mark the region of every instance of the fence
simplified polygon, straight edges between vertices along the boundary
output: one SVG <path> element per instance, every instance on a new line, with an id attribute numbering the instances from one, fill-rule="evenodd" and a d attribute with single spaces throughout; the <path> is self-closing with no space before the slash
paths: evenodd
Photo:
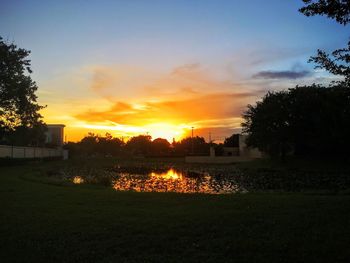
<path id="1" fill-rule="evenodd" d="M 21 158 L 25 159 L 26 158 L 30 159 L 35 158 L 44 158 L 57 157 L 61 157 L 64 159 L 68 159 L 68 150 L 64 150 L 59 148 L 55 149 L 54 148 L 32 147 L 12 146 L 4 145 L 0 145 L 0 158 Z"/>

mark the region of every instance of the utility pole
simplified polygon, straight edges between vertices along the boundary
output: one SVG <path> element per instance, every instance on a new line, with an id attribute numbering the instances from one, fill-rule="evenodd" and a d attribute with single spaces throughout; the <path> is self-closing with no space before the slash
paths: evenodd
<path id="1" fill-rule="evenodd" d="M 193 131 L 194 127 L 191 127 L 192 132 L 191 135 L 191 142 L 192 152 L 192 156 L 194 153 L 194 146 L 193 135 Z"/>

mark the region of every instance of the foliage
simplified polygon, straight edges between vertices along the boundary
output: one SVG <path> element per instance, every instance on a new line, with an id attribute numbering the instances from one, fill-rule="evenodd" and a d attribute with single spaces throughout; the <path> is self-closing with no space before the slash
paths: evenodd
<path id="1" fill-rule="evenodd" d="M 77 143 L 70 142 L 65 145 L 65 149 L 69 149 L 71 155 L 86 155 L 90 156 L 95 155 L 108 156 L 108 155 L 112 156 L 116 156 L 120 154 L 122 146 L 124 145 L 123 141 L 117 138 L 112 137 L 108 132 L 104 137 L 99 135 L 95 135 L 94 133 L 90 133 L 79 142 Z"/>
<path id="2" fill-rule="evenodd" d="M 233 134 L 233 135 L 227 138 L 225 138 L 224 145 L 226 147 L 239 147 L 239 134 Z"/>
<path id="3" fill-rule="evenodd" d="M 42 121 L 42 117 L 39 112 L 44 107 L 37 104 L 37 97 L 35 93 L 38 87 L 28 74 L 32 73 L 30 66 L 30 60 L 26 58 L 30 55 L 30 51 L 20 48 L 13 44 L 7 44 L 0 36 L 0 140 L 2 137 L 3 143 L 21 144 L 22 145 L 43 143 L 45 127 Z M 30 135 L 35 134 L 34 138 Z"/>
<path id="4" fill-rule="evenodd" d="M 140 135 L 138 136 L 132 137 L 126 144 L 126 149 L 133 154 L 140 154 L 145 155 L 151 152 L 151 136 L 147 135 Z"/>
<path id="5" fill-rule="evenodd" d="M 242 125 L 243 131 L 249 135 L 247 139 L 247 145 L 259 148 L 260 150 L 268 153 L 272 156 L 279 156 L 284 157 L 290 149 L 290 122 L 289 118 L 290 102 L 288 92 L 284 91 L 278 92 L 270 92 L 265 95 L 262 101 L 257 102 L 255 106 L 249 104 L 247 111 L 242 115 L 245 121 Z"/>
<path id="6" fill-rule="evenodd" d="M 195 137 L 189 137 L 185 138 L 178 142 L 173 142 L 173 146 L 175 155 L 182 155 L 180 156 L 189 155 L 208 155 L 209 153 L 209 149 L 210 147 L 208 143 L 206 143 L 204 138 L 202 137 L 197 136 Z"/>
<path id="7" fill-rule="evenodd" d="M 284 157 L 288 153 L 301 156 L 315 156 L 331 158 L 345 157 L 350 155 L 350 139 L 348 135 L 350 132 L 350 89 L 341 86 L 326 88 L 314 85 L 310 87 L 298 87 L 284 91 L 269 93 L 260 101 L 254 105 L 249 105 L 247 111 L 243 114 L 244 122 L 242 125 L 244 132 L 248 134 L 247 144 L 256 147 L 274 156 Z"/>
<path id="8" fill-rule="evenodd" d="M 313 57 L 311 57 L 309 61 L 317 64 L 316 68 L 324 69 L 333 74 L 344 78 L 344 80 L 338 82 L 337 84 L 341 84 L 349 88 L 350 86 L 350 42 L 349 40 L 347 47 L 333 51 L 331 54 L 321 50 L 318 50 L 317 55 Z M 350 22 L 350 0 L 321 0 L 317 1 L 307 0 L 302 1 L 307 5 L 299 9 L 299 11 L 307 16 L 320 15 L 325 15 L 330 18 L 335 19 L 339 23 L 345 26 Z"/>
<path id="9" fill-rule="evenodd" d="M 170 154 L 171 150 L 170 146 L 171 146 L 169 142 L 165 139 L 161 138 L 156 138 L 158 139 L 153 140 L 151 146 L 151 151 L 152 155 L 161 156 L 166 156 Z"/>
<path id="10" fill-rule="evenodd" d="M 307 5 L 299 9 L 299 11 L 307 16 L 321 15 L 325 15 L 330 18 L 335 19 L 339 23 L 345 25 L 350 22 L 350 0 L 320 0 L 316 1 L 312 0 L 302 0 Z"/>
<path id="11" fill-rule="evenodd" d="M 14 131 L 8 132 L 6 137 L 8 141 L 9 142 L 14 145 L 27 145 L 40 146 L 44 146 L 44 143 L 46 138 L 45 133 L 47 129 L 45 124 L 41 122 L 39 122 L 34 124 L 30 128 L 22 125 L 22 126 L 17 127 Z"/>
<path id="12" fill-rule="evenodd" d="M 121 139 L 113 137 L 112 136 L 111 134 L 107 133 L 106 132 L 105 137 L 98 137 L 98 152 L 99 152 L 104 155 L 112 155 L 114 156 L 119 154 L 121 149 L 124 144 L 124 143 Z"/>
<path id="13" fill-rule="evenodd" d="M 166 139 L 158 138 L 152 141 L 151 135 L 140 135 L 132 137 L 125 143 L 118 138 L 113 137 L 107 133 L 104 137 L 90 132 L 88 135 L 84 137 L 81 141 L 76 143 L 72 142 L 67 143 L 64 147 L 70 150 L 70 154 L 74 156 L 83 155 L 93 156 L 95 155 L 106 156 L 131 155 L 138 156 L 136 155 L 147 156 L 183 156 L 191 154 L 204 155 L 209 154 L 209 144 L 205 142 L 204 138 L 198 137 L 190 138 L 192 137 L 185 138 L 178 142 L 169 143 Z"/>
<path id="14" fill-rule="evenodd" d="M 248 135 L 247 145 L 255 146 L 273 156 L 275 155 L 283 157 L 288 153 L 304 156 L 306 155 L 331 158 L 348 157 L 350 152 L 350 140 L 348 135 L 350 131 L 350 41 L 347 48 L 339 49 L 330 54 L 318 49 L 318 54 L 309 60 L 317 64 L 316 68 L 324 69 L 332 74 L 344 78 L 341 80 L 333 83 L 327 88 L 315 84 L 309 87 L 298 87 L 285 91 L 269 93 L 259 102 L 255 106 L 249 105 L 247 110 L 243 115 L 244 120 L 243 129 Z M 306 5 L 299 10 L 307 16 L 320 15 L 325 15 L 345 26 L 350 22 L 350 0 L 344 0 L 335 1 L 321 0 L 317 1 L 303 0 Z"/>
<path id="15" fill-rule="evenodd" d="M 332 52 L 332 54 L 330 55 L 324 51 L 318 49 L 317 56 L 311 57 L 309 61 L 317 64 L 316 68 L 324 69 L 333 74 L 345 78 L 342 80 L 335 83 L 350 88 L 350 40 L 348 43 L 348 47 L 342 49 L 338 49 Z"/>

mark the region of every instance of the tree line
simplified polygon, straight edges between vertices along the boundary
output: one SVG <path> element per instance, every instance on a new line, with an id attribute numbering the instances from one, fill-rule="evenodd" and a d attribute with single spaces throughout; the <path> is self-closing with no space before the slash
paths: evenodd
<path id="1" fill-rule="evenodd" d="M 147 135 L 140 135 L 132 137 L 128 141 L 115 137 L 108 133 L 103 136 L 89 132 L 85 137 L 78 142 L 67 142 L 64 147 L 69 150 L 71 156 L 89 157 L 98 156 L 102 157 L 109 156 L 138 156 L 159 157 L 163 157 L 195 155 L 209 155 L 210 147 L 214 147 L 217 156 L 223 155 L 223 147 L 238 147 L 238 134 L 234 134 L 226 139 L 221 143 L 206 142 L 204 138 L 199 136 L 189 137 L 184 138 L 178 141 L 173 140 L 171 144 L 165 139 L 161 138 L 157 138 L 153 140 L 151 136 Z"/>
<path id="2" fill-rule="evenodd" d="M 125 142 L 124 140 L 112 136 L 111 134 L 107 133 L 103 136 L 94 133 L 90 133 L 78 142 L 70 142 L 65 145 L 65 148 L 69 150 L 71 155 L 76 156 L 119 156 L 123 155 L 142 156 L 182 156 L 194 154 L 195 155 L 208 155 L 209 153 L 210 144 L 205 142 L 204 138 L 198 136 L 185 138 L 181 140 L 170 143 L 165 139 L 161 138 L 157 138 L 153 140 L 151 136 L 147 135 L 140 135 L 132 137 Z"/>

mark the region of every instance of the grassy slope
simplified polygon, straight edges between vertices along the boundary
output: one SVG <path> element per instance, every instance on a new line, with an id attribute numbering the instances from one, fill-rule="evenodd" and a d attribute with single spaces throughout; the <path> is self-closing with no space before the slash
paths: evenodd
<path id="1" fill-rule="evenodd" d="M 350 262 L 350 252 L 348 248 L 350 241 L 350 196 L 346 195 L 261 194 L 246 194 L 221 196 L 115 192 L 110 189 L 94 186 L 61 186 L 30 180 L 31 166 L 0 168 L 0 200 L 1 204 L 0 221 L 0 248 L 1 262 L 164 262 Z"/>

